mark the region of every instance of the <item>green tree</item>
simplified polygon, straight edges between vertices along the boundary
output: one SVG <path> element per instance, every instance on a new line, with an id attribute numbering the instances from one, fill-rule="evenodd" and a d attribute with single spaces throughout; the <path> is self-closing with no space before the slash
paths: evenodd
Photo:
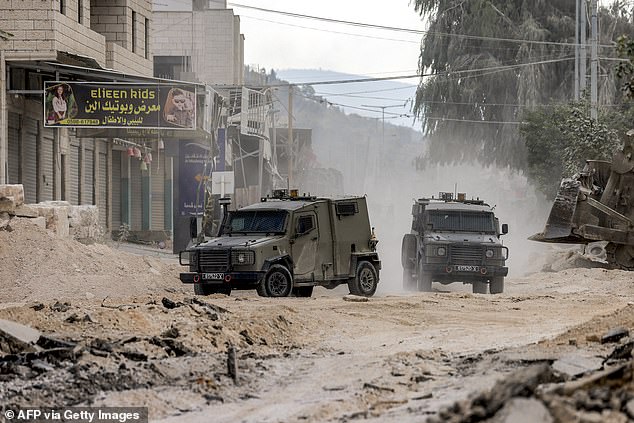
<path id="1" fill-rule="evenodd" d="M 619 109 L 602 113 L 597 121 L 589 117 L 589 104 L 585 101 L 570 104 L 540 107 L 525 113 L 520 131 L 527 150 L 527 176 L 545 194 L 551 198 L 556 194 L 560 180 L 564 177 L 571 177 L 582 169 L 587 159 L 610 160 L 616 150 L 621 147 L 622 139 L 618 134 L 624 134 L 632 116 L 632 109 Z M 610 122 L 609 126 L 603 122 Z"/>
<path id="2" fill-rule="evenodd" d="M 518 124 L 525 112 L 543 104 L 566 102 L 572 96 L 574 67 L 575 3 L 568 0 L 414 0 L 415 10 L 429 21 L 429 31 L 423 40 L 419 62 L 420 73 L 432 75 L 422 79 L 418 87 L 414 109 L 430 142 L 428 155 L 433 161 L 457 162 L 476 160 L 485 164 L 496 163 L 518 169 L 526 169 L 528 152 L 521 137 Z M 631 20 L 623 5 L 618 3 L 609 9 L 602 8 L 600 14 L 601 44 L 605 46 L 615 39 L 615 34 L 633 33 Z M 609 76 L 601 80 L 600 95 L 601 104 L 615 103 L 618 92 L 613 65 L 609 64 L 599 72 Z M 613 47 L 601 47 L 600 55 L 614 55 Z M 521 43 L 509 39 L 535 41 Z"/>

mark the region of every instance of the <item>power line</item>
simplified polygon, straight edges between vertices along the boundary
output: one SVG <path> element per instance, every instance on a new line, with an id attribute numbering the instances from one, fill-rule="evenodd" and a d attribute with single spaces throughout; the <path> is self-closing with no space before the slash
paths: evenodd
<path id="1" fill-rule="evenodd" d="M 508 70 L 516 69 L 521 67 L 561 62 L 575 59 L 573 57 L 569 57 L 565 58 L 555 59 L 535 62 L 523 63 L 514 65 L 498 66 L 484 68 L 474 69 L 459 70 L 440 73 L 435 73 L 408 75 L 404 75 L 385 77 L 362 78 L 352 79 L 337 80 L 321 81 L 303 82 L 299 84 L 291 84 L 287 83 L 271 84 L 267 86 L 309 85 L 326 85 L 381 81 L 419 78 L 429 76 L 436 76 L 460 74 L 467 74 L 490 71 L 497 72 Z"/>
<path id="2" fill-rule="evenodd" d="M 298 18 L 315 20 L 332 23 L 368 28 L 424 35 L 427 34 L 442 36 L 489 41 L 497 41 L 544 45 L 553 45 L 571 47 L 575 47 L 579 44 L 573 43 L 532 40 L 509 38 L 493 37 L 489 37 L 464 34 L 446 33 L 391 26 L 372 24 L 360 22 L 329 18 L 317 16 L 284 11 L 240 4 L 231 2 L 229 5 L 237 7 Z M 614 45 L 601 45 L 598 47 L 609 48 L 614 48 Z"/>
<path id="3" fill-rule="evenodd" d="M 347 35 L 365 38 L 401 42 L 415 44 L 420 44 L 420 41 L 407 40 L 397 39 L 359 34 L 324 29 L 304 26 L 287 23 L 250 16 L 241 14 L 240 17 L 244 17 L 250 19 L 283 25 L 293 27 L 312 30 L 329 33 Z"/>

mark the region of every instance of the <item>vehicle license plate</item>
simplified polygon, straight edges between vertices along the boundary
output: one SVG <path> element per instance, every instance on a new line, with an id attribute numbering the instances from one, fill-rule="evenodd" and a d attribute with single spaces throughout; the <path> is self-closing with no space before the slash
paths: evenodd
<path id="1" fill-rule="evenodd" d="M 467 265 L 456 265 L 455 268 L 456 271 L 471 272 L 479 272 L 480 268 L 479 266 Z"/>
<path id="2" fill-rule="evenodd" d="M 205 280 L 223 280 L 224 278 L 224 274 L 222 273 L 203 273 L 202 275 L 202 279 Z"/>

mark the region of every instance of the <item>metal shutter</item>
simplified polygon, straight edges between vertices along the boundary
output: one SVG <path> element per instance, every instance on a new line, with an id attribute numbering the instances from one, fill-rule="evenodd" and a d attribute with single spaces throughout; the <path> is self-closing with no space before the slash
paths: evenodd
<path id="1" fill-rule="evenodd" d="M 143 214 L 142 205 L 142 172 L 140 169 L 140 161 L 133 158 L 130 161 L 130 212 L 131 216 L 130 229 L 133 230 L 138 231 L 142 229 L 142 212 Z"/>
<path id="2" fill-rule="evenodd" d="M 69 202 L 74 205 L 79 205 L 79 186 L 80 188 L 79 179 L 79 166 L 80 150 L 79 139 L 73 138 L 70 145 L 70 158 L 69 162 L 70 168 L 69 193 Z"/>
<path id="3" fill-rule="evenodd" d="M 107 228 L 108 201 L 107 196 L 107 182 L 108 178 L 107 169 L 107 153 L 100 151 L 98 156 L 99 178 L 97 182 L 98 198 L 98 207 L 100 224 L 103 228 Z M 108 148 L 102 144 L 101 150 Z"/>
<path id="4" fill-rule="evenodd" d="M 20 166 L 19 143 L 19 130 L 20 122 L 19 124 L 20 114 L 9 112 L 8 115 L 8 184 L 16 184 L 20 183 L 20 177 L 19 172 Z"/>
<path id="5" fill-rule="evenodd" d="M 53 153 L 54 135 L 54 131 L 50 129 L 44 128 L 42 130 L 42 145 L 40 146 L 42 150 L 40 168 L 39 182 L 40 184 L 40 201 L 49 201 L 54 199 L 54 180 L 53 169 L 55 157 Z"/>
<path id="6" fill-rule="evenodd" d="M 150 229 L 156 231 L 164 231 L 164 191 L 165 157 L 162 153 L 159 157 L 154 156 L 154 160 L 151 164 L 151 225 Z"/>
<path id="7" fill-rule="evenodd" d="M 84 166 L 84 177 L 82 191 L 82 199 L 81 203 L 85 205 L 90 205 L 94 204 L 94 139 L 83 139 L 84 151 L 84 158 L 83 162 Z"/>
<path id="8" fill-rule="evenodd" d="M 24 186 L 25 203 L 37 203 L 37 183 L 38 179 L 37 174 L 37 146 L 38 124 L 36 120 L 29 118 L 24 118 L 25 134 L 23 142 L 23 149 L 24 159 L 22 173 L 22 182 Z"/>
<path id="9" fill-rule="evenodd" d="M 121 214 L 121 167 L 122 151 L 112 150 L 112 173 L 111 177 L 112 195 L 112 230 L 118 230 L 122 223 Z"/>

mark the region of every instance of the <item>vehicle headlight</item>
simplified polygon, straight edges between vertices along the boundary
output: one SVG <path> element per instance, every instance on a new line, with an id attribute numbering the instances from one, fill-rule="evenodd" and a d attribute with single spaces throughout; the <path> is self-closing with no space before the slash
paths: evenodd
<path id="1" fill-rule="evenodd" d="M 495 253 L 494 254 L 494 250 L 488 249 L 487 251 L 486 249 L 485 256 L 488 258 L 493 258 Z"/>
<path id="2" fill-rule="evenodd" d="M 254 264 L 255 260 L 255 254 L 253 251 L 245 250 L 237 251 L 232 251 L 232 255 L 231 260 L 232 264 L 239 265 L 247 265 Z"/>
<path id="3" fill-rule="evenodd" d="M 437 255 L 440 256 L 445 256 L 446 254 L 446 248 L 444 247 L 438 247 L 437 250 Z"/>

